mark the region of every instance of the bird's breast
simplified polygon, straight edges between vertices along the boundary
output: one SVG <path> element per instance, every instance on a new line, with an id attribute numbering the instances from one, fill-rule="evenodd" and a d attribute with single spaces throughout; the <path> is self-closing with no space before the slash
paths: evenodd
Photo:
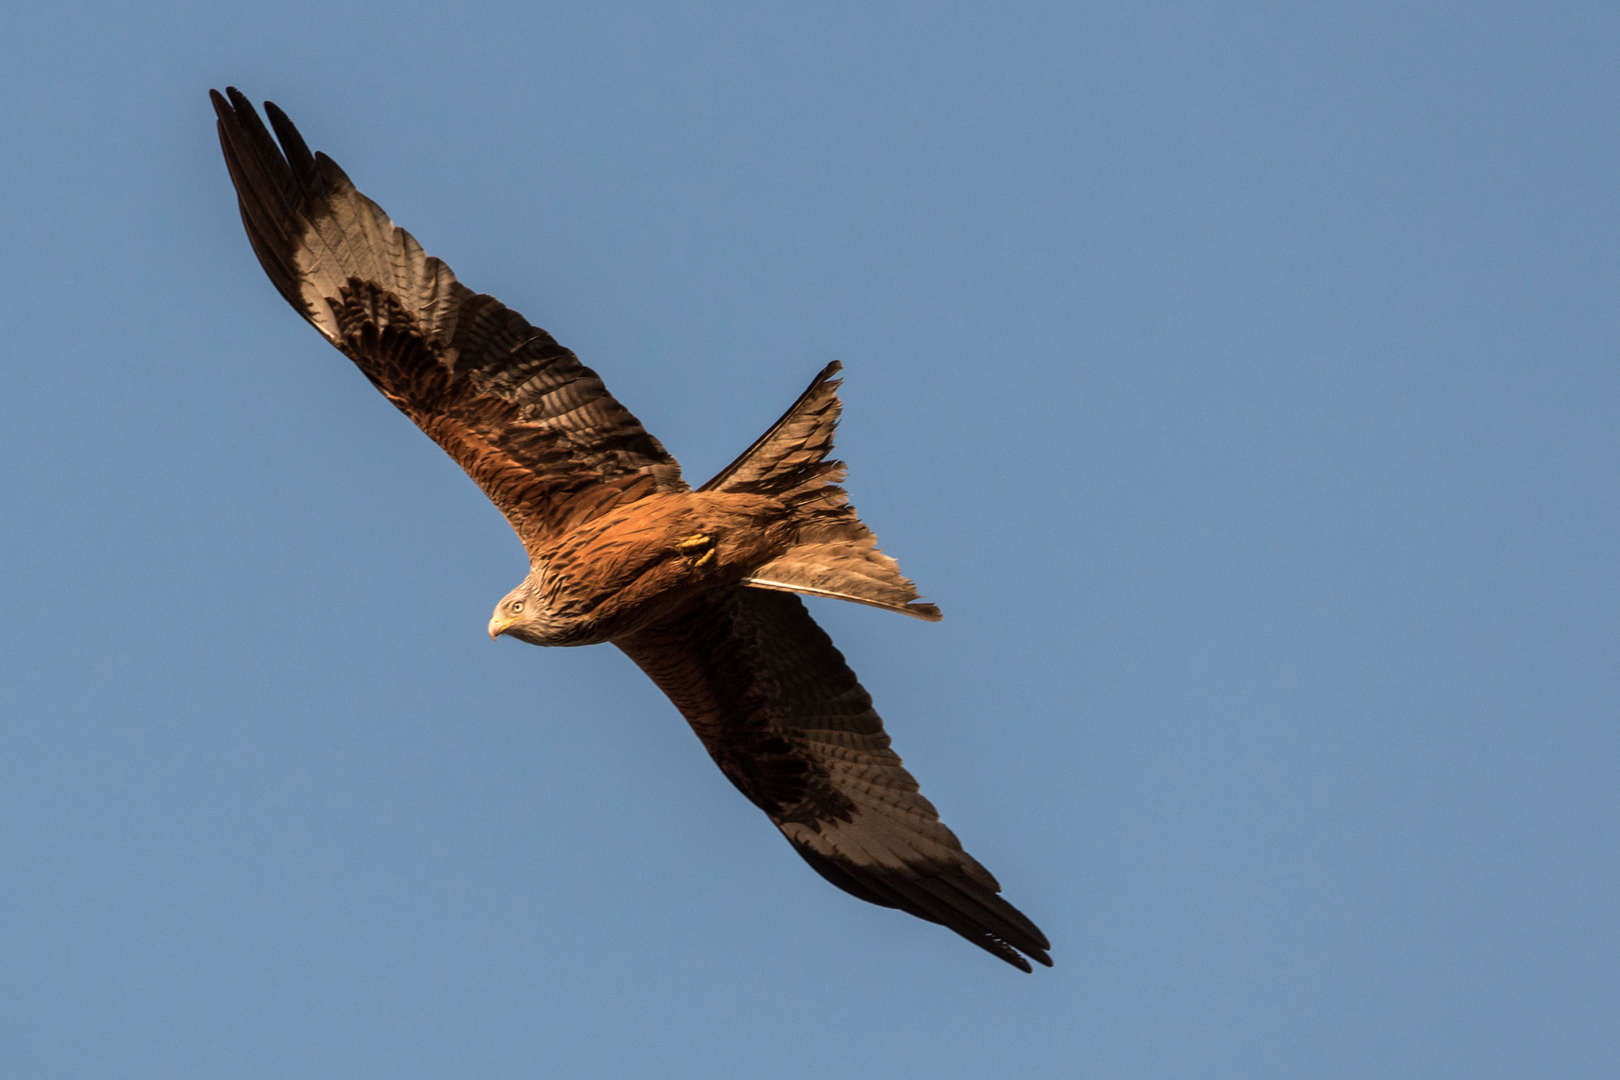
<path id="1" fill-rule="evenodd" d="M 579 526 L 534 557 L 529 582 L 533 613 L 509 632 L 535 644 L 572 646 L 605 642 L 671 616 L 706 592 L 733 587 L 754 569 L 785 551 L 792 539 L 785 508 L 774 499 L 730 493 L 686 492 L 652 495 Z"/>

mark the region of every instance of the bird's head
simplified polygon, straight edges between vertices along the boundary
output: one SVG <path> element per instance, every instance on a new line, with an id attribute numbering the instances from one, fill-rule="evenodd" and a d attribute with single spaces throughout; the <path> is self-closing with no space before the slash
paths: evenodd
<path id="1" fill-rule="evenodd" d="M 525 625 L 538 614 L 535 600 L 530 594 L 529 583 L 525 581 L 502 599 L 496 607 L 488 625 L 488 632 L 493 641 L 503 634 L 512 633 L 514 637 L 525 638 Z"/>

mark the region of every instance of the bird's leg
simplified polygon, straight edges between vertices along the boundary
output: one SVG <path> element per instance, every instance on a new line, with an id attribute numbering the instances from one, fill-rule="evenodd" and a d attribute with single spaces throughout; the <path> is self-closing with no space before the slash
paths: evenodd
<path id="1" fill-rule="evenodd" d="M 675 546 L 693 567 L 702 566 L 714 560 L 716 556 L 715 542 L 712 536 L 704 533 L 696 533 L 676 541 Z"/>

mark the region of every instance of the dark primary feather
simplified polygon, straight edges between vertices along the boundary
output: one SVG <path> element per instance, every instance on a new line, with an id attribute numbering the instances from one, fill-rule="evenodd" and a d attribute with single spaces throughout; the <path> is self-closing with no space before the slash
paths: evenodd
<path id="1" fill-rule="evenodd" d="M 798 852 L 826 879 L 863 900 L 899 909 L 946 926 L 1015 966 L 1031 970 L 1020 952 L 1049 967 L 1048 941 L 1036 926 L 1001 897 L 996 879 L 963 850 L 892 749 L 869 695 L 797 595 L 737 587 L 714 596 L 672 620 L 616 642 L 676 704 L 726 776 L 776 823 Z"/>
<path id="2" fill-rule="evenodd" d="M 271 281 L 287 301 L 360 367 L 376 386 L 455 458 L 495 502 L 530 548 L 611 507 L 656 491 L 686 491 L 675 459 L 608 393 L 598 376 L 547 334 L 489 296 L 472 292 L 354 186 L 325 154 L 312 154 L 293 125 L 273 104 L 265 104 L 280 147 L 245 97 L 232 87 L 227 98 L 211 91 L 223 148 L 249 239 Z"/>

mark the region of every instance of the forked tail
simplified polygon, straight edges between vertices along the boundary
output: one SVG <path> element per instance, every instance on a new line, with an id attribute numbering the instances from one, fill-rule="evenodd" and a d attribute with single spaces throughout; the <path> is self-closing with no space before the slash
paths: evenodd
<path id="1" fill-rule="evenodd" d="M 896 611 L 931 622 L 943 617 L 935 605 L 921 602 L 915 585 L 900 572 L 897 562 L 877 548 L 875 535 L 860 521 L 843 488 L 837 485 L 847 473 L 843 461 L 828 460 L 841 407 L 837 392 L 841 381 L 833 377 L 843 366 L 835 360 L 824 368 L 789 410 L 748 449 L 698 490 L 759 494 L 782 500 L 793 509 L 799 540 L 782 555 L 756 569 L 743 583 L 756 587 L 831 597 Z"/>

